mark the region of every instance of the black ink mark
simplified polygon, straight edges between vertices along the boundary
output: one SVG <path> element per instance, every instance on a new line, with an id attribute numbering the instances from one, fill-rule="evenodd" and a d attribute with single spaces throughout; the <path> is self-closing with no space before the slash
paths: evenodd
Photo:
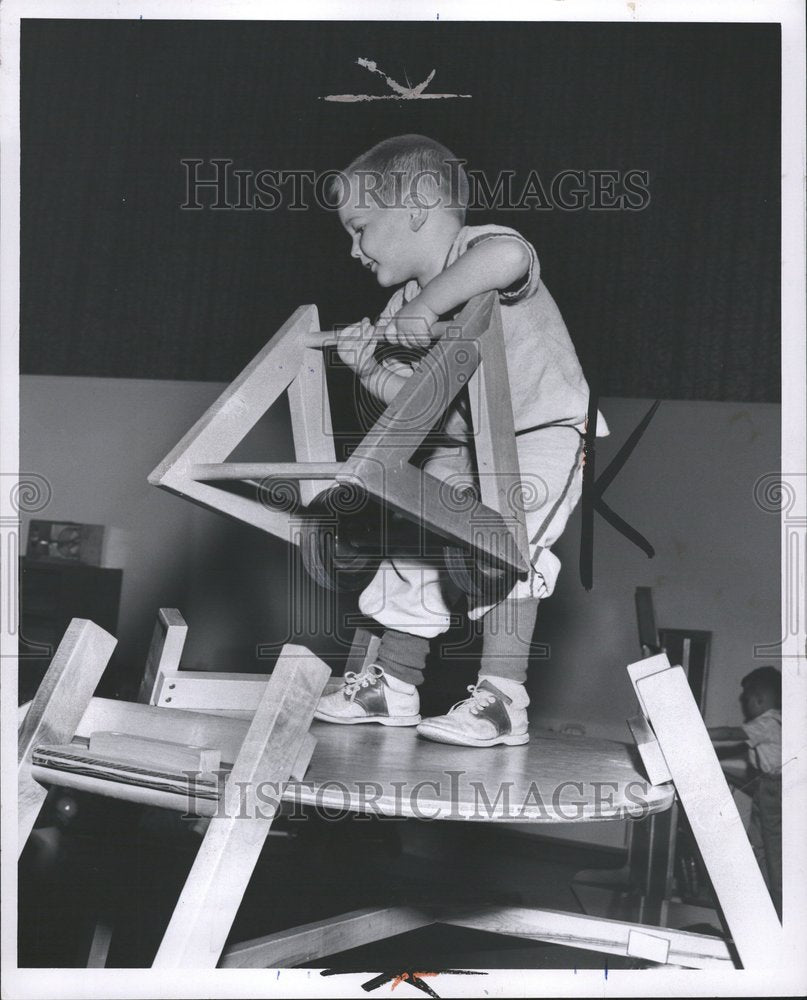
<path id="1" fill-rule="evenodd" d="M 446 970 L 424 971 L 406 970 L 391 972 L 380 972 L 361 986 L 365 992 L 372 992 L 386 984 L 391 983 L 391 990 L 396 988 L 400 983 L 405 982 L 422 992 L 439 1000 L 439 994 L 426 982 L 424 977 L 432 978 L 441 975 L 487 975 L 487 972 L 471 970 L 445 969 Z M 354 974 L 367 971 L 365 970 L 337 970 L 327 969 L 321 971 L 321 976 L 328 976 Z"/>
<path id="2" fill-rule="evenodd" d="M 630 456 L 662 401 L 656 400 L 644 417 L 626 440 L 599 479 L 595 480 L 595 453 L 598 395 L 593 389 L 590 394 L 585 439 L 585 462 L 583 472 L 580 560 L 580 579 L 586 590 L 591 590 L 593 586 L 593 561 L 594 515 L 595 510 L 618 531 L 639 548 L 651 559 L 655 554 L 653 546 L 636 530 L 608 506 L 602 498 L 603 493 L 614 480 Z"/>

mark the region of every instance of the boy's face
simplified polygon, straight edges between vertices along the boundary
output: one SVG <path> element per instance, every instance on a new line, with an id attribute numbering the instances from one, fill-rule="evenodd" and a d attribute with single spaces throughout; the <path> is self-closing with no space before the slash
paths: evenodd
<path id="1" fill-rule="evenodd" d="M 765 709 L 764 699 L 758 694 L 743 687 L 740 699 L 741 707 L 744 717 L 744 721 L 748 722 L 760 715 Z"/>
<path id="2" fill-rule="evenodd" d="M 339 210 L 340 221 L 352 239 L 351 256 L 357 259 L 374 274 L 382 288 L 398 285 L 416 276 L 419 264 L 416 243 L 417 230 L 412 226 L 412 213 L 405 207 L 381 207 L 375 204 L 369 195 L 360 196 L 355 179 L 351 179 L 349 202 Z"/>

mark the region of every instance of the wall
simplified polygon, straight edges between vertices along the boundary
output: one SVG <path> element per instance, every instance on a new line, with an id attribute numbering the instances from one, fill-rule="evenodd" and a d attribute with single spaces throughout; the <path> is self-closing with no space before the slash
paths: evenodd
<path id="1" fill-rule="evenodd" d="M 158 608 L 178 607 L 191 624 L 184 662 L 189 669 L 266 669 L 254 663 L 254 643 L 279 631 L 273 618 L 285 592 L 274 570 L 287 561 L 286 545 L 148 485 L 147 476 L 224 388 L 212 383 L 53 377 L 21 377 L 20 390 L 20 470 L 47 477 L 53 491 L 50 503 L 33 517 L 103 524 L 120 536 L 110 563 L 124 569 L 118 635 L 119 641 L 106 682 L 135 684 L 141 674 Z M 258 430 L 276 440 L 285 436 L 282 415 Z M 26 545 L 28 516 L 23 516 L 22 543 Z"/>
<path id="2" fill-rule="evenodd" d="M 778 24 L 375 21 L 251 21 L 26 19 L 22 45 L 21 368 L 29 374 L 228 380 L 299 304 L 317 301 L 324 329 L 381 311 L 389 293 L 357 265 L 333 213 L 314 206 L 307 182 L 294 209 L 292 184 L 278 183 L 276 209 L 265 211 L 272 197 L 255 200 L 255 174 L 241 189 L 233 171 L 314 171 L 341 168 L 386 135 L 413 133 L 439 138 L 481 178 L 468 223 L 512 225 L 536 246 L 544 277 L 563 314 L 586 371 L 597 374 L 604 394 L 690 399 L 777 401 L 780 381 L 780 32 Z M 369 53 L 384 71 L 422 80 L 437 67 L 437 86 L 473 99 L 363 102 L 360 108 L 320 100 L 328 92 L 390 94 L 382 79 L 356 65 L 356 53 Z M 186 210 L 184 158 L 200 158 L 198 178 L 220 177 L 226 191 L 198 190 L 198 210 Z M 614 194 L 594 197 L 594 171 L 616 171 Z M 608 209 L 629 192 L 629 177 L 650 196 L 624 200 L 641 211 Z M 568 169 L 581 171 L 586 179 L 560 184 Z M 212 157 L 231 159 L 231 168 L 217 173 Z M 182 349 L 184 332 L 192 331 L 193 349 Z"/>
<path id="3" fill-rule="evenodd" d="M 653 543 L 658 554 L 651 561 L 597 516 L 595 524 L 595 584 L 587 594 L 578 579 L 579 511 L 556 549 L 564 565 L 555 595 L 542 608 L 537 639 L 550 645 L 550 658 L 533 665 L 530 687 L 536 724 L 559 728 L 572 721 L 591 734 L 626 739 L 624 719 L 634 708 L 624 666 L 639 657 L 634 601 L 635 586 L 652 586 L 658 626 L 712 630 L 713 636 L 706 714 L 708 724 L 737 722 L 739 679 L 753 667 L 753 645 L 779 639 L 779 529 L 777 516 L 759 510 L 752 497 L 755 480 L 778 466 L 780 411 L 778 405 L 675 401 L 663 403 L 641 442 L 605 497 L 610 505 Z M 178 606 L 191 625 L 184 666 L 196 669 L 267 670 L 289 627 L 289 573 L 300 569 L 286 544 L 147 485 L 146 476 L 223 389 L 216 383 L 26 376 L 21 379 L 21 470 L 46 476 L 54 488 L 52 500 L 36 517 L 100 523 L 127 531 L 117 665 L 119 677 L 138 677 L 159 606 Z M 649 406 L 648 400 L 606 399 L 601 404 L 613 434 L 598 445 L 597 466 L 600 473 Z M 289 443 L 286 415 L 273 413 L 254 433 L 256 453 L 269 445 L 287 458 Z M 337 648 L 319 636 L 304 640 L 326 656 Z M 256 655 L 260 644 L 269 644 L 268 660 Z"/>
<path id="4" fill-rule="evenodd" d="M 540 716 L 557 721 L 581 720 L 592 734 L 608 726 L 620 739 L 625 735 L 623 720 L 633 701 L 624 665 L 639 658 L 634 592 L 637 586 L 652 586 L 657 627 L 712 630 L 712 644 L 705 713 L 708 724 L 739 722 L 739 680 L 755 666 L 753 646 L 780 639 L 779 517 L 762 511 L 754 502 L 754 482 L 779 466 L 779 409 L 778 405 L 664 401 L 624 469 L 603 496 L 610 506 L 650 541 L 657 553 L 651 560 L 595 514 L 594 588 L 589 594 L 582 589 L 577 575 L 579 508 L 556 549 L 565 566 L 552 602 L 546 604 L 545 631 L 537 636 L 551 645 L 551 660 L 532 671 L 532 691 Z M 606 399 L 601 404 L 612 434 L 597 445 L 597 472 L 601 473 L 650 404 L 646 400 Z"/>

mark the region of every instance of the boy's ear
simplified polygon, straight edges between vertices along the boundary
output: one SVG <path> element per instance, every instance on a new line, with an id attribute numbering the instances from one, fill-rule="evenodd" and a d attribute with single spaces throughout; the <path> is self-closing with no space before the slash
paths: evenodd
<path id="1" fill-rule="evenodd" d="M 419 230 L 425 222 L 428 216 L 428 209 L 422 202 L 414 197 L 410 194 L 404 198 L 404 205 L 407 210 L 410 229 L 415 232 Z"/>

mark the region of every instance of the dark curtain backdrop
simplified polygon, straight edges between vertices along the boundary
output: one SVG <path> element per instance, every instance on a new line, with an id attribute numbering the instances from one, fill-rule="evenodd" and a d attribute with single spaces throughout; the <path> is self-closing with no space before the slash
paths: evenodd
<path id="1" fill-rule="evenodd" d="M 388 297 L 349 256 L 349 242 L 333 213 L 320 210 L 184 211 L 186 158 L 229 158 L 236 169 L 336 169 L 382 137 L 405 132 L 432 134 L 489 176 L 508 168 L 523 180 L 533 168 L 547 184 L 559 170 L 647 170 L 651 200 L 643 211 L 474 211 L 470 224 L 498 221 L 518 228 L 537 246 L 545 281 L 561 307 L 588 374 L 606 395 L 769 402 L 779 399 L 779 27 L 775 25 L 637 25 L 554 23 L 29 21 L 22 30 L 22 244 L 21 363 L 23 373 L 229 381 L 300 303 L 317 303 L 323 327 L 374 314 Z M 317 98 L 331 93 L 389 93 L 382 80 L 356 65 L 357 56 L 369 57 L 396 80 L 415 84 L 437 69 L 430 91 L 472 94 L 471 99 L 333 105 Z"/>

